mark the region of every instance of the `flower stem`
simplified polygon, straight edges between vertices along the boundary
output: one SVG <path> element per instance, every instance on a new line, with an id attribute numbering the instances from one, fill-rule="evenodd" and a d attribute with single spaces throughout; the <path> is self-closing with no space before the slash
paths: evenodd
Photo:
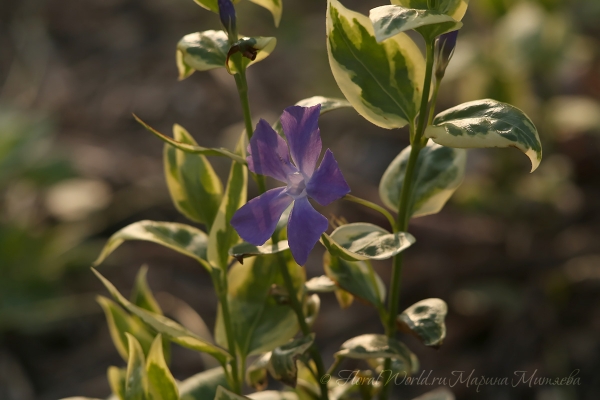
<path id="1" fill-rule="evenodd" d="M 364 199 L 348 194 L 343 197 L 343 199 L 365 206 L 381 213 L 389 222 L 392 228 L 392 230 L 396 231 L 396 223 L 394 217 L 384 208 L 374 203 Z"/>
<path id="2" fill-rule="evenodd" d="M 423 139 L 424 132 L 428 122 L 428 115 L 429 97 L 431 89 L 434 61 L 435 39 L 426 39 L 426 71 L 421 102 L 416 131 L 413 130 L 414 124 L 411 125 L 411 145 L 411 150 L 405 173 L 398 210 L 396 228 L 401 231 L 406 231 L 408 227 L 408 222 L 410 219 L 410 202 L 416 164 L 421 150 L 424 146 Z M 395 336 L 396 330 L 396 319 L 399 304 L 403 258 L 403 252 L 394 257 L 389 299 L 388 308 L 389 312 L 385 331 L 387 336 L 391 338 Z M 387 400 L 389 394 L 390 386 L 388 383 L 382 389 L 380 400 Z M 391 359 L 386 359 L 383 373 L 389 370 L 391 375 Z M 434 93 L 437 97 L 437 87 Z"/>

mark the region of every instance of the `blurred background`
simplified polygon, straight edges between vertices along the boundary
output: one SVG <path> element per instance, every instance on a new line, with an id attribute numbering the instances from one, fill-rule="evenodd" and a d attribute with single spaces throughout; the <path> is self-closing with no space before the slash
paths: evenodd
<path id="1" fill-rule="evenodd" d="M 186 222 L 171 203 L 163 176 L 162 143 L 134 122 L 132 112 L 166 134 L 175 122 L 183 125 L 204 146 L 232 146 L 242 129 L 242 117 L 233 80 L 224 70 L 196 74 L 178 83 L 174 48 L 180 37 L 195 31 L 220 28 L 217 17 L 188 0 L 21 0 L 0 2 L 0 398 L 4 400 L 48 400 L 77 395 L 107 397 L 106 367 L 124 365 L 113 345 L 96 294 L 107 294 L 88 268 L 108 236 L 127 224 L 143 219 Z M 458 385 L 453 389 L 459 399 L 597 400 L 600 396 L 600 24 L 600 2 L 596 0 L 472 0 L 451 66 L 442 87 L 439 110 L 485 96 L 512 103 L 527 112 L 537 124 L 544 147 L 544 160 L 535 174 L 529 174 L 529 160 L 516 150 L 470 150 L 466 180 L 440 214 L 415 219 L 410 227 L 418 242 L 406 253 L 402 294 L 402 309 L 426 297 L 439 297 L 449 302 L 448 338 L 440 350 L 425 349 L 413 338 L 404 338 L 433 376 L 450 377 L 452 371 L 475 371 L 474 376 L 512 377 L 516 370 L 539 376 L 564 377 L 579 369 L 580 386 L 548 387 L 483 387 L 479 390 Z M 244 1 L 237 7 L 241 33 L 278 37 L 276 52 L 248 72 L 253 115 L 274 122 L 283 109 L 301 99 L 315 95 L 342 97 L 329 70 L 325 44 L 325 0 L 285 0 L 281 28 L 275 29 L 268 11 Z M 148 282 L 167 313 L 198 324 L 198 314 L 213 327 L 216 301 L 207 273 L 191 260 L 151 243 L 127 243 L 102 266 L 102 273 L 128 294 L 140 265 L 149 264 Z M 381 130 L 348 109 L 325 115 L 320 122 L 324 146 L 332 148 L 355 195 L 378 202 L 378 181 L 389 163 L 407 144 L 407 132 Z M 359 302 L 341 311 L 333 295 L 322 295 L 321 314 L 315 326 L 319 344 L 329 360 L 344 340 L 362 333 L 382 331 L 374 310 Z M 198 354 L 174 347 L 172 371 L 179 380 L 205 368 Z M 339 202 L 323 212 L 351 221 L 369 221 L 386 226 L 386 221 L 357 205 Z M 322 249 L 317 248 L 306 267 L 308 276 L 322 275 Z M 345 0 L 345 6 L 364 13 L 382 3 L 376 0 Z M 415 386 L 399 389 L 398 398 L 409 399 L 432 388 Z M 215 158 L 212 165 L 225 177 L 229 162 Z M 389 281 L 390 263 L 375 265 L 385 281 Z M 249 197 L 258 194 L 251 183 Z"/>

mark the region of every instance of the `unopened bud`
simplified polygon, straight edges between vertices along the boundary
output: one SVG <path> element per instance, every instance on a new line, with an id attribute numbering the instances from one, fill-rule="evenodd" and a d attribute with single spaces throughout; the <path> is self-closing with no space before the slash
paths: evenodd
<path id="1" fill-rule="evenodd" d="M 444 75 L 447 67 L 453 55 L 455 50 L 458 33 L 460 31 L 457 30 L 450 32 L 439 36 L 436 42 L 437 63 L 436 66 L 436 78 L 441 79 Z"/>
<path id="2" fill-rule="evenodd" d="M 231 0 L 218 0 L 219 14 L 221 22 L 228 34 L 231 36 L 233 35 L 233 39 L 237 41 L 237 37 L 234 35 L 237 35 L 236 18 L 236 14 L 235 9 Z"/>

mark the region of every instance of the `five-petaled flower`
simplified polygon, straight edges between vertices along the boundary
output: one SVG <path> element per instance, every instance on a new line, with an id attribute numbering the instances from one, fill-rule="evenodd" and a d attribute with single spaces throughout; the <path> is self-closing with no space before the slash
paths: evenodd
<path id="1" fill-rule="evenodd" d="M 319 167 L 315 168 L 322 149 L 318 119 L 320 112 L 320 104 L 312 107 L 293 106 L 286 109 L 281 117 L 281 124 L 287 140 L 287 144 L 265 120 L 260 120 L 248 146 L 248 168 L 257 174 L 265 175 L 287 184 L 287 186 L 269 190 L 260 196 L 251 200 L 237 211 L 230 222 L 242 239 L 254 245 L 262 245 L 271 237 L 281 216 L 290 204 L 294 203 L 288 222 L 287 233 L 290 249 L 294 258 L 299 265 L 304 265 L 310 252 L 328 226 L 328 220 L 313 208 L 308 199 L 312 198 L 319 204 L 325 206 L 349 193 L 350 189 L 343 176 L 331 151 L 327 150 Z"/>

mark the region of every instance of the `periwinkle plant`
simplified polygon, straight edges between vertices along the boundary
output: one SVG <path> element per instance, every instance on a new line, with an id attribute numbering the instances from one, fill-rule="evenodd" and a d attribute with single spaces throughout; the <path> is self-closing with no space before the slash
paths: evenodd
<path id="1" fill-rule="evenodd" d="M 171 196 L 179 212 L 205 229 L 172 222 L 139 221 L 113 234 L 96 263 L 96 267 L 125 240 L 143 240 L 158 243 L 193 258 L 209 272 L 220 304 L 214 334 L 196 334 L 163 315 L 145 280 L 145 270 L 141 271 L 130 301 L 94 269 L 116 302 L 100 297 L 116 348 L 127 362 L 127 368 L 110 367 L 108 377 L 116 399 L 294 399 L 305 400 L 389 398 L 394 374 L 415 374 L 420 367 L 417 358 L 397 337 L 398 328 L 419 338 L 427 346 L 441 346 L 445 336 L 446 303 L 440 299 L 424 299 L 400 313 L 399 306 L 403 252 L 416 240 L 407 232 L 409 219 L 438 212 L 460 184 L 464 175 L 467 147 L 515 147 L 530 157 L 534 170 L 541 160 L 541 145 L 534 124 L 518 108 L 489 99 L 463 104 L 434 115 L 439 88 L 453 53 L 469 0 L 392 0 L 392 5 L 376 7 L 368 17 L 345 8 L 338 0 L 328 0 L 326 20 L 328 53 L 332 73 L 346 100 L 318 97 L 307 98 L 288 108 L 274 125 L 262 120 L 253 128 L 245 69 L 267 57 L 277 44 L 275 38 L 239 36 L 234 5 L 230 0 L 195 0 L 200 6 L 219 14 L 225 31 L 204 31 L 185 36 L 177 46 L 177 63 L 182 80 L 195 72 L 225 67 L 235 80 L 246 125 L 235 149 L 201 147 L 185 129 L 175 124 L 171 138 L 138 121 L 166 143 L 164 153 L 165 173 Z M 411 144 L 392 161 L 380 182 L 380 199 L 393 213 L 376 204 L 353 196 L 330 150 L 317 167 L 322 148 L 318 120 L 321 113 L 349 106 L 375 125 L 391 130 L 408 126 Z M 326 369 L 310 328 L 318 315 L 321 292 L 335 292 L 342 305 L 357 297 L 375 306 L 385 333 L 366 334 L 348 339 L 334 356 L 335 362 Z M 369 223 L 344 224 L 327 234 L 328 220 L 312 207 L 309 198 L 324 206 L 341 198 L 372 208 L 387 217 L 392 231 Z M 167 367 L 170 341 L 209 356 L 216 367 L 176 383 Z M 326 378 L 336 373 L 345 359 L 361 360 L 359 376 L 380 376 L 368 385 L 339 384 Z M 302 266 L 318 240 L 325 246 L 324 275 L 307 281 Z M 207 155 L 231 158 L 231 169 L 225 186 L 214 172 Z M 392 278 L 387 287 L 371 266 L 371 260 L 392 260 Z M 281 0 L 250 0 L 272 11 L 277 26 L 281 15 Z M 425 56 L 406 32 L 413 29 L 425 38 Z M 247 202 L 248 175 L 256 182 L 261 195 Z M 452 395 L 443 388 L 419 399 L 451 399 Z M 269 375 L 286 386 L 279 391 L 265 391 Z M 267 190 L 265 175 L 278 180 L 286 186 Z"/>

